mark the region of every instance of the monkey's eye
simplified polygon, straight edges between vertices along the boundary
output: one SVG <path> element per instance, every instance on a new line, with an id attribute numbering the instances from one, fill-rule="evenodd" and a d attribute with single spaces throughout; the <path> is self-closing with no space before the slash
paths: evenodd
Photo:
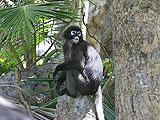
<path id="1" fill-rule="evenodd" d="M 71 31 L 71 35 L 75 35 L 76 33 L 76 31 Z"/>
<path id="2" fill-rule="evenodd" d="M 81 35 L 81 32 L 79 31 L 78 30 L 77 34 L 80 38 Z"/>

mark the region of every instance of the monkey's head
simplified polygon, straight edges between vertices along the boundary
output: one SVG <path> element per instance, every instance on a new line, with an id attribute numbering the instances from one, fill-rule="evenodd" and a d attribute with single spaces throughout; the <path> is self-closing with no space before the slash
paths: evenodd
<path id="1" fill-rule="evenodd" d="M 79 26 L 74 25 L 70 25 L 72 26 L 67 27 L 63 34 L 63 36 L 67 42 L 71 42 L 72 43 L 77 44 L 82 41 L 83 41 L 83 37 L 82 32 Z"/>

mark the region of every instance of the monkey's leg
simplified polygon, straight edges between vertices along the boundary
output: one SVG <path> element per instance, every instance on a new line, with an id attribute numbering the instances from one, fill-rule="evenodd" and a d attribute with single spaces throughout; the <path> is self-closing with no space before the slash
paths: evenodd
<path id="1" fill-rule="evenodd" d="M 93 89 L 95 88 L 92 87 L 89 79 L 86 79 L 86 77 L 82 77 L 84 76 L 80 73 L 81 72 L 75 71 L 73 75 L 74 79 L 73 79 L 75 83 L 74 83 L 76 87 L 75 86 L 76 92 L 77 90 L 80 94 L 85 95 L 89 95 L 93 94 Z"/>
<path id="2" fill-rule="evenodd" d="M 59 91 L 58 95 L 61 96 L 65 94 L 67 94 L 67 88 L 62 89 L 64 90 Z"/>
<path id="3" fill-rule="evenodd" d="M 68 72 L 67 70 L 66 77 L 67 91 L 66 93 L 70 96 L 75 98 L 77 95 L 77 86 L 75 81 L 78 80 L 74 78 L 74 75 L 78 72 L 75 70 L 69 70 Z"/>
<path id="4" fill-rule="evenodd" d="M 76 97 L 76 91 L 74 87 L 75 87 L 74 82 L 72 81 L 74 81 L 72 77 L 72 74 L 73 70 L 72 72 L 62 71 L 62 72 L 56 84 L 56 91 L 59 96 L 61 96 L 65 94 L 66 94 L 72 97 Z M 67 87 L 69 85 L 68 89 L 66 88 L 64 88 L 64 89 L 60 91 L 60 87 L 62 84 L 66 79 L 67 77 Z"/>
<path id="5" fill-rule="evenodd" d="M 55 86 L 56 90 L 56 93 L 59 94 L 60 94 L 59 90 L 61 85 L 62 85 L 62 84 L 66 79 L 66 72 L 64 71 L 62 71 L 60 76 L 56 84 L 56 88 Z"/>
<path id="6" fill-rule="evenodd" d="M 77 95 L 74 95 L 70 94 L 68 90 L 66 89 L 68 88 L 65 88 L 59 92 L 59 96 L 63 96 L 61 95 L 67 94 L 69 96 L 76 98 Z"/>

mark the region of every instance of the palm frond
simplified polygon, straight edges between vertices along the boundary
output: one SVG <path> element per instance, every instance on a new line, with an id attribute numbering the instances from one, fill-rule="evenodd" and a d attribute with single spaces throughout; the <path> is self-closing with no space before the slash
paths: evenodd
<path id="1" fill-rule="evenodd" d="M 20 33 L 22 29 L 23 29 L 26 24 L 30 30 L 33 31 L 35 30 L 33 28 L 32 23 L 33 25 L 38 24 L 37 19 L 41 17 L 54 18 L 61 21 L 66 22 L 65 18 L 66 19 L 70 20 L 74 20 L 75 16 L 75 12 L 73 11 L 69 12 L 63 8 L 68 5 L 64 3 L 66 2 L 50 2 L 52 3 L 38 4 L 34 4 L 23 6 L 11 8 L 4 9 L 0 10 L 0 26 L 2 29 L 2 30 L 1 34 L 6 35 L 11 34 Z M 69 6 L 68 7 L 69 9 Z"/>
<path id="2" fill-rule="evenodd" d="M 69 1 L 68 3 L 68 0 L 65 1 L 56 1 L 48 3 L 38 4 L 33 4 L 22 6 L 10 8 L 0 9 L 0 46 L 2 47 L 6 45 L 6 46 L 10 46 L 10 45 L 16 50 L 15 52 L 19 54 L 17 56 L 21 57 L 26 54 L 27 54 L 26 51 L 32 51 L 32 53 L 28 52 L 30 55 L 32 57 L 27 59 L 32 59 L 33 57 L 34 62 L 36 59 L 36 44 L 38 44 L 42 41 L 43 41 L 46 36 L 47 38 L 46 34 L 49 30 L 51 27 L 52 31 L 61 30 L 55 28 L 63 27 L 67 25 L 72 21 L 76 19 L 76 11 L 72 9 L 72 8 Z M 51 21 L 53 22 L 51 24 L 50 20 Z M 57 23 L 59 24 L 57 26 L 56 22 Z M 19 59 L 20 61 L 20 58 L 16 58 Z M 17 49 L 14 48 L 19 48 Z M 21 50 L 22 52 L 19 51 Z"/>
<path id="3" fill-rule="evenodd" d="M 104 111 L 105 119 L 106 120 L 115 120 L 115 113 L 114 109 L 111 105 L 110 103 L 107 99 L 106 97 L 103 104 Z"/>

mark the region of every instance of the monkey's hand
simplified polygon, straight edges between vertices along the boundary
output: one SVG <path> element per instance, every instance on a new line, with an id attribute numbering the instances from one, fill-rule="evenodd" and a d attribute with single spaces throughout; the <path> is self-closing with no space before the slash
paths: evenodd
<path id="1" fill-rule="evenodd" d="M 55 90 L 57 97 L 59 94 L 60 85 L 57 81 Z"/>
<path id="2" fill-rule="evenodd" d="M 65 94 L 66 92 L 67 94 L 67 89 L 65 87 L 64 89 L 60 91 L 60 86 L 62 85 L 58 82 L 57 82 L 55 91 L 57 96 L 61 96 Z"/>
<path id="3" fill-rule="evenodd" d="M 56 69 L 53 74 L 53 79 L 54 79 L 57 73 Z"/>
<path id="4" fill-rule="evenodd" d="M 53 74 L 53 78 L 56 76 L 57 72 L 61 70 L 61 66 L 63 65 L 59 64 L 55 69 L 54 73 Z"/>

